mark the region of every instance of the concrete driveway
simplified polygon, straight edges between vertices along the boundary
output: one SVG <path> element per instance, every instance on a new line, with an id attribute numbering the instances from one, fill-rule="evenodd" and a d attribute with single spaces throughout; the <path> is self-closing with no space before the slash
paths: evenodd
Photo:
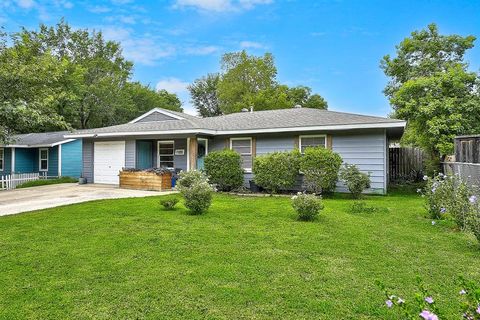
<path id="1" fill-rule="evenodd" d="M 70 204 L 102 199 L 110 199 L 136 197 L 156 196 L 164 194 L 173 193 L 170 191 L 162 192 L 121 189 L 117 186 L 109 185 L 93 184 L 79 185 L 75 183 L 73 184 L 60 184 L 19 189 L 4 191 L 0 191 L 0 216 L 53 207 Z"/>

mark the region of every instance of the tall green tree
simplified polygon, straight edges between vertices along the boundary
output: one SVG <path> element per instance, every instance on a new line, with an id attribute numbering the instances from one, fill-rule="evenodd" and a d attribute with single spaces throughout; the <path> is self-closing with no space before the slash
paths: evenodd
<path id="1" fill-rule="evenodd" d="M 277 71 L 272 54 L 267 53 L 262 56 L 249 55 L 245 51 L 224 54 L 221 60 L 221 74 L 197 79 L 190 87 L 193 102 L 201 115 L 209 116 L 239 112 L 245 108 L 254 107 L 255 110 L 265 110 L 291 108 L 298 104 L 305 107 L 327 109 L 327 103 L 320 95 L 311 93 L 311 88 L 304 86 L 290 87 L 281 84 L 276 80 Z"/>
<path id="2" fill-rule="evenodd" d="M 208 117 L 217 116 L 222 114 L 219 103 L 217 92 L 217 87 L 220 80 L 220 74 L 216 73 L 210 73 L 205 76 L 195 80 L 192 84 L 187 87 L 189 91 L 191 96 L 191 100 L 197 111 L 202 117 Z"/>
<path id="3" fill-rule="evenodd" d="M 137 117 L 146 112 L 154 108 L 161 108 L 179 112 L 183 111 L 181 104 L 181 102 L 176 94 L 169 93 L 165 90 L 160 90 L 156 91 L 148 86 L 144 85 L 139 82 L 130 82 L 125 85 L 124 91 L 127 99 L 130 99 L 130 102 L 133 106 L 133 112 L 128 115 L 128 117 L 133 118 Z"/>
<path id="4" fill-rule="evenodd" d="M 14 46 L 20 49 L 25 47 L 36 55 L 50 54 L 59 61 L 69 61 L 68 78 L 62 80 L 64 97 L 58 100 L 57 106 L 57 112 L 76 127 L 83 128 L 111 125 L 120 122 L 118 115 L 125 113 L 125 109 L 131 109 L 131 105 L 126 104 L 122 90 L 131 75 L 132 63 L 123 57 L 121 48 L 119 43 L 104 40 L 102 33 L 83 29 L 74 30 L 62 19 L 54 28 L 42 24 L 38 31 L 30 31 L 25 28 L 14 36 Z"/>
<path id="5" fill-rule="evenodd" d="M 387 55 L 381 60 L 381 68 L 390 79 L 384 91 L 394 110 L 393 116 L 408 121 L 407 127 L 403 140 L 406 143 L 419 146 L 428 151 L 434 160 L 439 161 L 441 157 L 453 152 L 453 139 L 455 135 L 480 132 L 480 108 L 478 86 L 478 74 L 467 70 L 468 65 L 464 60 L 464 53 L 474 46 L 475 36 L 443 35 L 439 34 L 436 24 L 431 24 L 424 30 L 412 32 L 410 37 L 405 38 L 396 48 L 396 56 L 393 58 Z"/>

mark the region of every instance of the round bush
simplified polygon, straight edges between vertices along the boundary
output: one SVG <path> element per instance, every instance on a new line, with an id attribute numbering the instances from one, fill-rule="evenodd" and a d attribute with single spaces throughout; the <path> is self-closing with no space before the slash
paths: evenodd
<path id="1" fill-rule="evenodd" d="M 253 170 L 255 183 L 269 191 L 271 193 L 275 193 L 282 189 L 287 189 L 294 186 L 298 175 L 300 163 L 300 152 L 296 150 L 289 152 L 276 152 L 256 157 L 254 160 Z"/>
<path id="2" fill-rule="evenodd" d="M 292 197 L 292 207 L 296 212 L 299 220 L 305 221 L 309 221 L 314 220 L 319 213 L 319 211 L 323 209 L 323 205 L 321 201 L 321 198 L 311 194 L 307 194 L 299 192 L 298 194 Z"/>
<path id="3" fill-rule="evenodd" d="M 184 205 L 189 209 L 191 213 L 196 215 L 204 213 L 211 205 L 213 189 L 207 182 L 198 182 L 200 183 L 195 183 L 188 188 L 184 189 L 182 192 L 184 199 Z"/>
<path id="4" fill-rule="evenodd" d="M 166 210 L 173 210 L 176 205 L 179 201 L 179 200 L 177 197 L 173 196 L 166 196 L 168 197 L 163 197 L 160 199 L 160 203 L 164 208 Z"/>
<path id="5" fill-rule="evenodd" d="M 341 169 L 340 174 L 340 178 L 343 180 L 353 197 L 357 199 L 365 189 L 370 188 L 371 181 L 369 175 L 361 172 L 356 165 L 345 164 L 343 168 Z"/>
<path id="6" fill-rule="evenodd" d="M 206 155 L 204 165 L 205 171 L 211 183 L 215 184 L 219 190 L 228 191 L 241 187 L 243 184 L 243 170 L 241 166 L 241 156 L 236 152 L 225 148 L 224 150 L 211 152 Z"/>
<path id="7" fill-rule="evenodd" d="M 212 186 L 208 182 L 207 176 L 199 171 L 194 170 L 186 172 L 181 172 L 179 182 L 178 180 L 177 188 L 181 193 L 184 198 L 184 205 L 189 209 L 191 214 L 202 214 L 208 209 L 211 204 L 213 190 Z"/>
<path id="8" fill-rule="evenodd" d="M 311 148 L 306 148 L 304 154 L 301 158 L 300 165 L 300 170 L 304 175 L 304 185 L 306 189 L 314 193 L 319 194 L 323 192 L 333 192 L 335 188 L 338 177 L 339 170 L 342 163 L 342 159 L 340 155 L 332 151 L 332 150 L 321 147 L 315 147 Z"/>

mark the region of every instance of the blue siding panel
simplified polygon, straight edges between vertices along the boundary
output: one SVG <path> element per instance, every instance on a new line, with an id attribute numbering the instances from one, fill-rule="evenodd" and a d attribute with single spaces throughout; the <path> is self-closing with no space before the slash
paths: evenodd
<path id="1" fill-rule="evenodd" d="M 38 168 L 38 156 L 36 157 L 37 153 L 37 149 L 17 148 L 15 150 L 15 173 L 29 173 L 36 172 L 36 168 Z"/>
<path id="2" fill-rule="evenodd" d="M 48 162 L 48 167 L 47 176 L 52 177 L 58 176 L 58 145 L 54 147 L 48 148 L 49 152 L 48 157 L 49 161 Z"/>
<path id="3" fill-rule="evenodd" d="M 61 171 L 62 176 L 67 176 L 77 178 L 81 176 L 82 170 L 82 140 L 80 139 L 68 143 L 62 144 L 61 159 L 62 170 Z"/>
<path id="4" fill-rule="evenodd" d="M 3 148 L 4 152 L 4 170 L 2 171 L 0 171 L 0 176 L 3 175 L 9 175 L 11 172 L 11 148 Z"/>

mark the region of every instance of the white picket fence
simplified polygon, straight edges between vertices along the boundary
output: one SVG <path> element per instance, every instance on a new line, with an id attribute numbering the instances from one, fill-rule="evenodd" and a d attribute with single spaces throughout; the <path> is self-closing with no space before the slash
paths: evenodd
<path id="1" fill-rule="evenodd" d="M 7 190 L 14 189 L 19 185 L 28 181 L 38 180 L 41 179 L 45 179 L 46 175 L 45 174 L 33 173 L 25 173 L 17 174 L 13 174 L 0 176 L 0 190 Z"/>

